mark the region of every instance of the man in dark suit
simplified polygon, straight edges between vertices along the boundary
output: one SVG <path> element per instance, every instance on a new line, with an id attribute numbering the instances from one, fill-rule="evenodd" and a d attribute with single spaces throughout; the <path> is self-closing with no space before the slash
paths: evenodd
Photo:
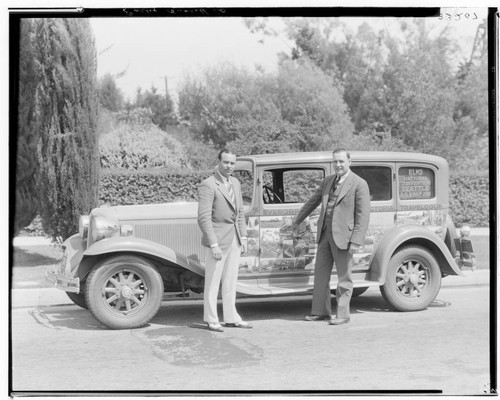
<path id="1" fill-rule="evenodd" d="M 237 179 L 231 176 L 234 170 L 237 155 L 224 148 L 218 155 L 219 162 L 214 175 L 204 180 L 199 186 L 198 223 L 202 233 L 202 245 L 208 248 L 205 275 L 204 300 L 204 319 L 210 330 L 223 332 L 217 313 L 217 300 L 219 288 L 222 280 L 222 297 L 225 327 L 252 328 L 250 324 L 242 320 L 236 310 L 236 286 L 238 274 L 240 254 L 245 253 L 247 248 L 247 232 L 240 183 Z"/>
<path id="2" fill-rule="evenodd" d="M 350 154 L 344 149 L 335 149 L 333 153 L 333 162 L 335 174 L 325 177 L 322 184 L 303 206 L 292 222 L 292 227 L 295 228 L 321 204 L 321 210 L 318 222 L 317 240 L 318 244 L 316 256 L 312 308 L 312 313 L 304 318 L 309 321 L 328 320 L 330 325 L 338 325 L 350 322 L 350 300 L 352 296 L 353 284 L 351 275 L 353 254 L 355 250 L 363 246 L 365 236 L 368 228 L 370 212 L 370 196 L 367 182 L 350 170 Z M 331 315 L 331 302 L 330 279 L 334 261 L 336 266 L 338 278 L 338 285 L 336 289 L 337 312 L 335 319 Z"/>

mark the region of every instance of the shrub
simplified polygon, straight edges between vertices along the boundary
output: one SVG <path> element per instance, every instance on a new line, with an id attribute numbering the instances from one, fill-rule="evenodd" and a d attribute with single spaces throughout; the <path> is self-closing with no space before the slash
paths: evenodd
<path id="1" fill-rule="evenodd" d="M 133 122 L 123 123 L 119 123 L 116 128 L 102 136 L 100 141 L 101 163 L 102 168 L 117 169 L 140 169 L 159 168 L 177 170 L 190 167 L 188 158 L 182 144 L 171 136 L 154 125 L 147 122 L 142 113 L 132 118 L 138 118 Z"/>
<path id="2" fill-rule="evenodd" d="M 218 152 L 211 143 L 203 143 L 196 139 L 193 134 L 187 126 L 168 126 L 167 131 L 172 137 L 181 142 L 184 148 L 184 151 L 191 169 L 196 171 L 213 169 L 217 162 L 217 158 Z"/>

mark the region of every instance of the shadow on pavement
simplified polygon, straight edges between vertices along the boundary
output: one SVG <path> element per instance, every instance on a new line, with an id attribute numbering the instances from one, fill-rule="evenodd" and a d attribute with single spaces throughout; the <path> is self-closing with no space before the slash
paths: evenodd
<path id="1" fill-rule="evenodd" d="M 310 313 L 312 295 L 302 296 L 271 298 L 247 298 L 238 300 L 237 307 L 239 313 L 243 319 L 252 323 L 260 321 L 276 320 L 281 321 L 304 321 L 304 316 Z M 95 319 L 89 311 L 75 306 L 41 306 L 29 311 L 38 323 L 49 328 L 61 329 L 92 330 L 110 330 Z M 147 329 L 153 325 L 158 325 L 166 327 L 180 327 L 207 330 L 203 320 L 203 304 L 201 300 L 182 302 L 164 302 L 150 324 L 138 329 Z M 380 294 L 374 292 L 351 299 L 351 315 L 371 313 L 395 313 L 399 312 L 391 309 Z M 449 307 L 451 303 L 435 299 L 428 308 Z M 222 307 L 219 302 L 218 309 L 219 317 L 223 323 Z M 332 303 L 333 313 L 335 313 L 335 299 Z"/>

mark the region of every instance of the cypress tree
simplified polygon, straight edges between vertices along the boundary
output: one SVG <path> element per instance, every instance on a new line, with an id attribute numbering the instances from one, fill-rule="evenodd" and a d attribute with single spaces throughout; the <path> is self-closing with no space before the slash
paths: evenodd
<path id="1" fill-rule="evenodd" d="M 40 118 L 40 140 L 37 153 L 40 166 L 39 191 L 39 210 L 45 232 L 55 238 L 65 239 L 77 231 L 79 215 L 88 213 L 98 203 L 99 169 L 99 153 L 97 132 L 98 104 L 96 69 L 96 53 L 94 41 L 89 22 L 85 19 L 71 19 L 50 18 L 35 20 L 35 38 L 36 60 L 41 73 L 36 95 Z"/>
<path id="2" fill-rule="evenodd" d="M 17 114 L 17 140 L 15 202 L 14 210 L 15 214 L 13 234 L 15 235 L 22 229 L 30 224 L 37 214 L 37 200 L 38 196 L 36 187 L 38 166 L 36 152 L 39 135 L 39 128 L 34 95 L 38 82 L 37 70 L 33 56 L 33 50 L 31 42 L 33 34 L 33 25 L 31 20 L 25 19 L 20 22 L 19 59 L 19 68 Z"/>

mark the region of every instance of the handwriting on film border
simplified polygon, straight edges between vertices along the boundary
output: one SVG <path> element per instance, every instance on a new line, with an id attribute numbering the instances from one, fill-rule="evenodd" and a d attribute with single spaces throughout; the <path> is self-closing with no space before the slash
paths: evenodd
<path id="1" fill-rule="evenodd" d="M 452 20 L 458 21 L 464 19 L 473 20 L 477 20 L 478 18 L 476 12 L 471 12 L 473 13 L 453 13 L 455 14 L 449 13 L 440 13 L 439 20 Z"/>
<path id="2" fill-rule="evenodd" d="M 165 8 L 158 9 L 154 8 L 140 8 L 136 9 L 130 8 L 124 8 L 122 11 L 128 16 L 135 16 L 168 15 L 195 15 L 220 15 L 225 14 L 226 10 L 224 9 L 212 9 L 208 10 L 204 8 L 183 9 Z"/>

